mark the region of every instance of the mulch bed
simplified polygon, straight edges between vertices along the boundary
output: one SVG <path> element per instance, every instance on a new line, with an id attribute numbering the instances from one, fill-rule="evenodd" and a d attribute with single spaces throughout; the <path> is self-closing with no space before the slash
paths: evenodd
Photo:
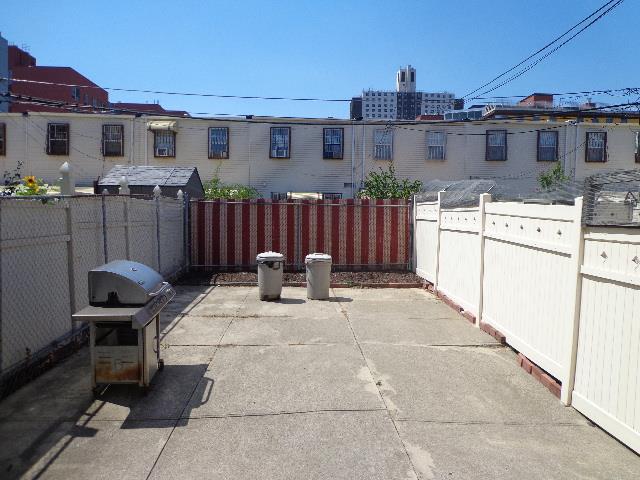
<path id="1" fill-rule="evenodd" d="M 412 272 L 389 271 L 380 271 L 362 272 L 331 272 L 331 285 L 335 288 L 346 287 L 379 288 L 387 287 L 396 288 L 422 288 L 425 281 Z M 195 271 L 183 276 L 177 284 L 186 285 L 257 285 L 257 272 L 199 272 Z M 284 272 L 283 277 L 283 285 L 288 286 L 306 286 L 305 272 Z"/>

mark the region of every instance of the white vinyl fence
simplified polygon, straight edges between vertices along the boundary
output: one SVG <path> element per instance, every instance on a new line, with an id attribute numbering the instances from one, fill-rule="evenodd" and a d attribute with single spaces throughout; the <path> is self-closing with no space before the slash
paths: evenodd
<path id="1" fill-rule="evenodd" d="M 36 353 L 74 331 L 77 326 L 72 325 L 71 314 L 88 304 L 88 270 L 112 260 L 127 259 L 142 262 L 159 271 L 166 277 L 175 276 L 186 263 L 184 206 L 182 200 L 164 198 L 148 199 L 108 195 L 53 198 L 49 199 L 5 198 L 0 199 L 0 373 L 4 374 Z"/>
<path id="2" fill-rule="evenodd" d="M 438 202 L 417 202 L 415 209 L 415 239 L 416 273 L 433 284 L 436 290 L 476 316 L 476 325 L 485 322 L 506 336 L 506 342 L 561 382 L 561 401 L 570 404 L 635 450 L 640 452 L 640 276 L 640 230 L 613 227 L 585 228 L 581 224 L 582 198 L 576 199 L 575 205 L 543 205 L 514 202 L 491 202 L 490 194 L 482 194 L 477 207 L 449 209 L 440 208 L 447 192 L 440 192 Z"/>

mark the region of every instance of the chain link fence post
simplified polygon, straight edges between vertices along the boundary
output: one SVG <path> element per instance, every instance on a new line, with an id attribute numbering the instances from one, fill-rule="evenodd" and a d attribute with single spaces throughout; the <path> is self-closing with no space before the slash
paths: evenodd
<path id="1" fill-rule="evenodd" d="M 103 241 L 104 263 L 108 263 L 108 254 L 107 231 L 106 208 L 106 197 L 108 194 L 108 190 L 105 188 L 102 192 L 101 198 L 102 216 L 102 225 Z"/>
<path id="2" fill-rule="evenodd" d="M 156 227 L 157 260 L 157 271 L 162 275 L 161 264 L 161 250 L 160 227 L 160 203 L 161 189 L 157 184 L 153 190 L 155 205 Z"/>

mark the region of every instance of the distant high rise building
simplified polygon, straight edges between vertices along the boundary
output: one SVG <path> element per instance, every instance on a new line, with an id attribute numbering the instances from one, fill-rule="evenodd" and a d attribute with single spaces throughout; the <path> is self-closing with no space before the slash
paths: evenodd
<path id="1" fill-rule="evenodd" d="M 455 100 L 454 94 L 447 92 L 424 92 L 416 91 L 416 69 L 409 65 L 398 70 L 396 74 L 396 91 L 364 90 L 361 97 L 354 97 L 351 102 L 351 118 L 355 120 L 354 110 L 359 111 L 363 119 L 389 120 L 413 120 L 420 115 L 442 115 L 445 111 L 454 109 Z M 353 106 L 358 102 L 360 110 Z"/>

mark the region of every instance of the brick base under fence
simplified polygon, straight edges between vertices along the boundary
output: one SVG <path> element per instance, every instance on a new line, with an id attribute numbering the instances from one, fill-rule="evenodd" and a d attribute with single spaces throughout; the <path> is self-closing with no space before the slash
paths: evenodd
<path id="1" fill-rule="evenodd" d="M 234 271 L 256 267 L 256 254 L 266 251 L 276 251 L 284 254 L 286 270 L 304 270 L 304 259 L 307 254 L 317 252 L 329 253 L 332 257 L 334 270 L 363 270 L 378 269 L 408 270 L 411 256 L 410 231 L 411 202 L 403 200 L 319 200 L 281 201 L 259 200 L 233 201 L 196 201 L 191 203 L 191 267 Z"/>

